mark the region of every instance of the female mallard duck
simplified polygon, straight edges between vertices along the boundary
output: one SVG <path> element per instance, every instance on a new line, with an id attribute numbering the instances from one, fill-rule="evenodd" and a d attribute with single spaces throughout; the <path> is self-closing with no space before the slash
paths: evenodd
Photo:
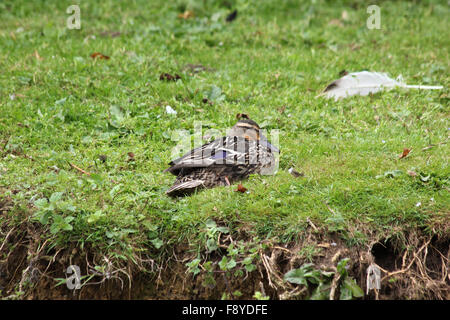
<path id="1" fill-rule="evenodd" d="M 245 115 L 241 115 L 242 118 L 235 124 L 227 135 L 214 141 L 192 150 L 183 156 L 170 162 L 171 167 L 165 170 L 177 176 L 173 186 L 167 190 L 166 194 L 170 196 L 180 196 L 192 193 L 197 189 L 229 185 L 234 182 L 247 178 L 250 174 L 257 173 L 267 174 L 272 172 L 275 167 L 275 160 L 273 152 L 280 152 L 277 148 L 270 144 L 266 137 L 261 134 L 259 125 Z"/>

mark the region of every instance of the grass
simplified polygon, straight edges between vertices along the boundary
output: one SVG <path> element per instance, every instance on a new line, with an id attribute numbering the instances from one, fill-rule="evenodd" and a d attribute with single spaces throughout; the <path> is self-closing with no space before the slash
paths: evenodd
<path id="1" fill-rule="evenodd" d="M 189 243 L 191 250 L 201 250 L 207 238 L 205 221 L 213 219 L 227 226 L 233 235 L 245 230 L 249 235 L 278 243 L 298 241 L 309 227 L 308 219 L 321 230 L 336 232 L 350 245 L 366 247 L 373 241 L 413 228 L 445 234 L 450 212 L 448 139 L 449 131 L 449 61 L 448 6 L 439 1 L 407 2 L 377 2 L 381 9 L 381 31 L 366 28 L 367 11 L 363 1 L 318 1 L 286 1 L 280 4 L 273 1 L 174 1 L 80 2 L 82 27 L 79 31 L 66 29 L 66 8 L 74 2 L 2 1 L 0 9 L 0 199 L 12 201 L 15 205 L 0 217 L 0 224 L 13 226 L 25 221 L 40 221 L 44 231 L 40 237 L 49 239 L 50 247 L 62 248 L 71 244 L 82 247 L 88 244 L 98 252 L 127 260 L 149 247 L 155 258 L 183 243 Z M 165 169 L 176 141 L 171 140 L 172 133 L 180 129 L 192 131 L 195 120 L 209 124 L 209 128 L 224 130 L 234 125 L 236 113 L 245 113 L 269 130 L 280 129 L 279 144 L 281 151 L 279 172 L 273 176 L 253 176 L 243 183 L 250 193 L 233 192 L 237 186 L 216 188 L 176 201 L 164 195 L 174 179 Z M 394 78 L 401 74 L 407 84 L 441 84 L 444 91 L 395 90 L 368 97 L 354 97 L 336 102 L 316 97 L 342 70 L 355 71 L 367 70 L 386 72 Z M 209 103 L 202 102 L 214 86 L 220 89 L 222 98 Z M 194 74 L 183 68 L 187 64 L 201 64 L 212 69 Z M 182 79 L 175 82 L 159 81 L 159 75 L 166 72 L 181 75 Z M 233 8 L 239 9 L 237 19 L 229 24 L 224 21 Z M 176 17 L 186 10 L 194 11 L 195 17 L 186 20 Z M 287 171 L 292 166 L 306 175 L 296 179 Z M 95 51 L 110 56 L 109 60 L 90 58 Z M 69 162 L 93 174 L 87 177 L 71 167 Z M 404 148 L 413 148 L 408 158 L 398 159 Z M 177 110 L 176 116 L 165 113 L 166 104 Z M 128 152 L 134 153 L 134 161 L 129 161 Z M 342 18 L 342 11 L 348 12 L 348 19 Z M 388 174 L 400 169 L 398 176 Z M 105 163 L 98 158 L 106 155 Z"/>

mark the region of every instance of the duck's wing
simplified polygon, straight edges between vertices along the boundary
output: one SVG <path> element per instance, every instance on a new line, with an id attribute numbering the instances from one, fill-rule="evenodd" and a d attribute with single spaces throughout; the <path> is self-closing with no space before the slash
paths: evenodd
<path id="1" fill-rule="evenodd" d="M 181 169 L 186 168 L 193 168 L 208 167 L 214 165 L 229 165 L 244 164 L 249 161 L 249 154 L 251 154 L 253 149 L 257 148 L 257 141 L 250 141 L 241 137 L 226 136 L 215 140 L 202 146 L 192 150 L 181 157 L 171 161 L 168 165 L 172 166 L 165 170 L 177 176 Z"/>

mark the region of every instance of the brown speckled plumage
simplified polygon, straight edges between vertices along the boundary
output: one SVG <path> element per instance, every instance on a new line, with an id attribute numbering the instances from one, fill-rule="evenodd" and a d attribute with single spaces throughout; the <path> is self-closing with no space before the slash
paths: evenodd
<path id="1" fill-rule="evenodd" d="M 274 167 L 275 161 L 273 151 L 278 152 L 280 151 L 270 144 L 264 136 L 260 135 L 260 130 L 258 125 L 253 121 L 249 119 L 241 119 L 232 129 L 230 135 L 217 139 L 214 141 L 192 150 L 182 157 L 174 160 L 170 162 L 171 167 L 165 170 L 177 176 L 173 185 L 166 193 L 170 196 L 181 196 L 193 193 L 195 190 L 203 188 L 211 188 L 217 186 L 225 186 L 246 178 L 251 174 L 256 173 L 261 173 L 262 170 L 269 170 Z"/>

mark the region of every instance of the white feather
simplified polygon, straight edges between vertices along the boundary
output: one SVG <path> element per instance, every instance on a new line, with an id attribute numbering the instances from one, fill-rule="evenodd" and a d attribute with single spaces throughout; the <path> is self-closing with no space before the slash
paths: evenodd
<path id="1" fill-rule="evenodd" d="M 186 181 L 179 184 L 174 185 L 166 191 L 166 194 L 174 193 L 175 191 L 182 190 L 191 189 L 204 185 L 204 181 L 202 180 L 188 180 L 190 181 Z"/>
<path id="2" fill-rule="evenodd" d="M 363 71 L 361 72 L 350 73 L 341 78 L 336 80 L 329 85 L 327 87 L 320 96 L 325 96 L 328 98 L 333 98 L 336 100 L 350 96 L 357 95 L 365 96 L 371 93 L 375 93 L 386 89 L 390 89 L 396 87 L 423 89 L 442 89 L 442 86 L 409 85 L 407 85 L 402 81 L 400 77 L 395 80 L 389 77 L 384 73 Z"/>

